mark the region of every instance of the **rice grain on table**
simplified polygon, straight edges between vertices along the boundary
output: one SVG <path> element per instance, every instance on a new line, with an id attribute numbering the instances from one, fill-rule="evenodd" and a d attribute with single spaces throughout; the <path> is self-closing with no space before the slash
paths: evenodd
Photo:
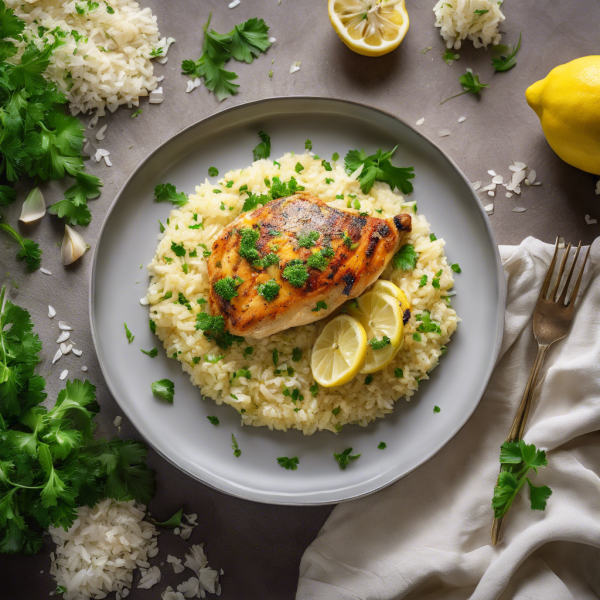
<path id="1" fill-rule="evenodd" d="M 391 412 L 398 397 L 410 398 L 436 365 L 459 321 L 444 295 L 454 286 L 453 273 L 446 260 L 443 239 L 430 240 L 430 226 L 423 215 L 414 213 L 415 203 L 406 203 L 398 191 L 392 192 L 387 184 L 376 182 L 368 194 L 363 194 L 358 181 L 345 173 L 343 163 L 331 162 L 332 171 L 326 171 L 320 160 L 308 154 L 286 154 L 276 162 L 261 159 L 248 168 L 229 171 L 216 185 L 205 179 L 185 205 L 172 211 L 163 234 L 159 234 L 157 253 L 148 268 L 151 278 L 147 298 L 150 304 L 150 317 L 169 357 L 176 357 L 205 396 L 234 407 L 241 415 L 243 424 L 282 430 L 298 429 L 309 435 L 320 430 L 338 431 L 345 423 L 364 425 Z M 238 190 L 246 184 L 250 192 L 260 194 L 269 191 L 265 179 L 272 181 L 274 176 L 288 182 L 293 176 L 308 191 L 333 207 L 355 213 L 359 211 L 347 208 L 348 194 L 355 195 L 361 206 L 359 210 L 375 217 L 390 217 L 403 212 L 411 212 L 414 227 L 402 244 L 413 244 L 420 257 L 414 271 L 402 271 L 389 265 L 381 277 L 390 280 L 405 292 L 412 307 L 411 320 L 405 325 L 404 346 L 389 366 L 373 374 L 373 382 L 366 386 L 362 375 L 339 387 L 319 388 L 315 397 L 310 391 L 314 383 L 310 366 L 311 350 L 316 339 L 329 319 L 286 330 L 261 341 L 247 337 L 244 342 L 223 351 L 196 329 L 196 314 L 210 305 L 196 302 L 208 299 L 209 285 L 207 266 L 200 243 L 210 249 L 224 227 L 240 214 L 247 194 Z M 421 342 L 412 338 L 420 322 L 416 319 L 425 309 L 430 311 L 432 320 L 439 324 L 441 333 L 421 333 Z M 186 255 L 178 258 L 171 250 L 172 242 L 185 245 Z M 297 388 L 303 399 L 294 403 L 291 397 L 282 393 Z M 251 378 L 233 376 L 241 367 L 250 370 Z M 301 360 L 292 361 L 294 347 L 302 350 Z M 205 359 L 206 355 L 225 356 L 214 364 Z M 439 289 L 430 284 L 440 270 Z M 190 308 L 178 302 L 180 293 L 188 300 Z M 273 363 L 273 349 L 279 352 L 278 366 Z M 304 168 L 299 175 L 294 168 L 299 161 Z M 420 287 L 420 280 L 425 274 L 429 284 Z M 252 354 L 244 356 L 244 350 L 250 346 L 254 349 Z M 402 377 L 396 376 L 395 369 L 402 369 Z M 202 228 L 189 228 L 202 222 Z M 197 257 L 189 256 L 196 248 Z M 335 199 L 343 193 L 344 199 Z"/>

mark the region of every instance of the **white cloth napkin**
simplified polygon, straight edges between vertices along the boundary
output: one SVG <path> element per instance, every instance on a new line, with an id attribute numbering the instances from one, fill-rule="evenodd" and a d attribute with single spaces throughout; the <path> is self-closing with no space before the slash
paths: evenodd
<path id="1" fill-rule="evenodd" d="M 553 488 L 545 512 L 530 510 L 527 490 L 523 490 L 508 514 L 503 543 L 495 548 L 490 545 L 491 496 L 498 473 L 499 447 L 506 438 L 537 351 L 530 321 L 554 248 L 530 237 L 519 246 L 500 247 L 508 285 L 505 331 L 499 361 L 480 405 L 465 427 L 430 461 L 394 485 L 372 496 L 338 505 L 302 558 L 297 600 L 381 600 L 405 598 L 416 600 L 500 599 L 555 600 L 600 598 L 600 237 L 594 242 L 580 292 L 575 320 L 568 337 L 549 350 L 530 414 L 525 440 L 547 450 L 549 464 L 533 477 L 533 483 Z"/>

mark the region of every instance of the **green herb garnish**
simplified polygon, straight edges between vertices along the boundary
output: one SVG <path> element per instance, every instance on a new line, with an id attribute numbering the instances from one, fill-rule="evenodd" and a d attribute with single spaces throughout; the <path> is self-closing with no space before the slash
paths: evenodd
<path id="1" fill-rule="evenodd" d="M 261 140 L 261 141 L 253 150 L 253 154 L 254 160 L 266 159 L 270 157 L 271 147 L 270 136 L 263 131 L 259 131 L 258 134 Z"/>
<path id="2" fill-rule="evenodd" d="M 273 301 L 279 294 L 280 289 L 280 285 L 273 279 L 272 279 L 264 283 L 258 284 L 257 289 L 258 294 L 265 298 L 269 302 Z"/>
<path id="3" fill-rule="evenodd" d="M 232 442 L 231 446 L 234 451 L 234 453 L 233 451 L 235 457 L 239 457 L 240 456 L 242 452 L 239 448 L 237 441 L 233 433 L 231 436 Z"/>
<path id="4" fill-rule="evenodd" d="M 0 229 L 4 231 L 17 241 L 20 247 L 16 255 L 18 259 L 25 260 L 27 265 L 27 270 L 31 272 L 40 268 L 41 262 L 42 251 L 37 243 L 32 240 L 27 238 L 23 238 L 20 234 L 7 224 L 0 223 Z M 0 207 L 3 204 L 0 198 Z M 1 187 L 9 187 L 7 186 L 0 186 Z M 2 377 L 0 374 L 0 380 Z"/>
<path id="5" fill-rule="evenodd" d="M 318 231 L 310 231 L 310 232 L 297 235 L 298 242 L 298 246 L 308 248 L 315 246 L 315 242 L 319 239 L 320 235 Z"/>
<path id="6" fill-rule="evenodd" d="M 278 457 L 277 462 L 281 467 L 287 470 L 296 470 L 299 463 L 298 457 L 286 458 L 288 457 Z"/>
<path id="7" fill-rule="evenodd" d="M 502 54 L 508 50 L 503 47 L 502 53 L 497 46 L 493 47 L 493 50 L 498 53 L 500 53 L 500 57 L 494 57 L 492 61 L 494 68 L 497 72 L 504 72 L 509 70 L 516 65 L 516 56 L 519 51 L 521 44 L 521 34 L 520 34 L 518 43 L 515 49 L 507 57 Z"/>
<path id="8" fill-rule="evenodd" d="M 225 329 L 225 323 L 223 315 L 211 316 L 204 312 L 201 312 L 196 315 L 196 330 L 203 330 L 205 336 L 208 340 L 215 341 L 220 348 L 226 349 L 232 346 L 233 342 L 240 343 L 244 342 L 244 338 L 234 335 Z"/>
<path id="9" fill-rule="evenodd" d="M 357 460 L 362 454 L 351 455 L 352 448 L 348 448 L 339 454 L 332 454 L 338 463 L 341 469 L 344 470 L 352 462 Z"/>
<path id="10" fill-rule="evenodd" d="M 210 422 L 212 424 L 215 426 L 217 426 L 219 425 L 219 421 L 218 417 L 214 416 L 207 416 L 207 418 Z"/>
<path id="11" fill-rule="evenodd" d="M 382 450 L 387 448 L 387 444 L 383 442 L 380 442 L 378 446 L 378 449 Z"/>
<path id="12" fill-rule="evenodd" d="M 467 72 L 459 77 L 459 81 L 463 87 L 464 91 L 448 98 L 440 103 L 442 104 L 452 99 L 463 95 L 467 93 L 470 93 L 474 95 L 478 95 L 482 89 L 491 87 L 487 84 L 484 84 L 480 82 L 478 75 L 474 75 L 471 69 L 467 69 Z"/>
<path id="13" fill-rule="evenodd" d="M 158 522 L 151 518 L 148 519 L 155 525 L 165 528 L 175 529 L 175 528 L 180 526 L 183 513 L 183 508 L 178 511 L 171 517 L 167 520 L 163 522 Z"/>
<path id="14" fill-rule="evenodd" d="M 382 339 L 380 340 L 374 338 L 369 341 L 368 344 L 374 350 L 379 350 L 384 348 L 391 344 L 391 341 L 389 337 L 384 335 Z"/>
<path id="15" fill-rule="evenodd" d="M 152 383 L 151 386 L 152 393 L 156 398 L 161 399 L 169 403 L 173 403 L 174 395 L 174 383 L 167 379 L 163 379 Z"/>
<path id="16" fill-rule="evenodd" d="M 316 306 L 313 310 L 312 308 L 312 312 L 317 312 L 322 309 L 327 309 L 327 305 L 324 301 L 320 300 L 318 301 L 317 302 Z"/>
<path id="17" fill-rule="evenodd" d="M 131 332 L 128 327 L 126 323 L 124 323 L 124 327 L 126 334 L 129 345 L 130 344 L 133 342 L 135 337 Z"/>
<path id="18" fill-rule="evenodd" d="M 170 201 L 173 205 L 183 206 L 188 203 L 188 196 L 183 192 L 178 192 L 176 188 L 173 184 L 168 183 L 164 184 L 160 184 L 155 187 L 154 198 L 156 202 Z"/>
<path id="19" fill-rule="evenodd" d="M 220 296 L 227 301 L 231 301 L 234 297 L 238 296 L 237 290 L 236 288 L 244 282 L 238 275 L 234 278 L 230 277 L 226 277 L 219 280 L 213 284 L 213 288 L 216 293 Z"/>
<path id="20" fill-rule="evenodd" d="M 304 262 L 299 259 L 294 259 L 289 261 L 282 274 L 283 278 L 289 281 L 290 284 L 295 287 L 303 287 L 308 279 L 309 277 L 307 268 Z"/>
<path id="21" fill-rule="evenodd" d="M 158 351 L 156 347 L 148 351 L 141 349 L 141 352 L 152 358 L 157 357 Z"/>
<path id="22" fill-rule="evenodd" d="M 396 253 L 393 259 L 394 267 L 403 270 L 413 270 L 416 266 L 419 255 L 415 250 L 413 244 L 406 244 Z"/>

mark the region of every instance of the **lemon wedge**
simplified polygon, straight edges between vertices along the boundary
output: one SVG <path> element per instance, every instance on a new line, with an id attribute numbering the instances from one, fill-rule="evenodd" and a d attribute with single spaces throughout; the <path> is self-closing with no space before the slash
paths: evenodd
<path id="1" fill-rule="evenodd" d="M 365 362 L 360 373 L 372 373 L 380 370 L 391 362 L 398 350 L 402 347 L 404 328 L 400 306 L 396 298 L 390 295 L 375 291 L 371 291 L 356 299 L 356 308 L 350 308 L 350 314 L 359 320 L 365 330 L 369 344 Z M 386 338 L 390 340 L 388 344 L 377 348 Z"/>
<path id="2" fill-rule="evenodd" d="M 342 385 L 348 382 L 356 376 L 364 364 L 367 352 L 367 336 L 365 330 L 358 320 L 348 315 L 338 315 L 327 324 L 314 344 L 311 360 L 311 367 L 313 375 L 317 383 L 325 387 L 330 387 Z"/>
<path id="3" fill-rule="evenodd" d="M 328 0 L 328 14 L 333 27 L 340 38 L 351 50 L 361 55 L 373 57 L 381 56 L 390 52 L 399 46 L 409 28 L 409 19 L 404 0 Z"/>

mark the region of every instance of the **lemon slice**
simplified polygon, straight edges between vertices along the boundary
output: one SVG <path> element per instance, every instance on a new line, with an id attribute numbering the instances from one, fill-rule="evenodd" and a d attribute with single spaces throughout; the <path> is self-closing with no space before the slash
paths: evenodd
<path id="1" fill-rule="evenodd" d="M 311 368 L 316 382 L 325 387 L 330 387 L 342 385 L 348 382 L 357 375 L 364 363 L 367 351 L 367 336 L 365 330 L 357 319 L 347 315 L 338 315 L 327 324 L 314 344 L 311 359 Z"/>
<path id="2" fill-rule="evenodd" d="M 368 290 L 387 294 L 395 298 L 400 303 L 400 307 L 403 314 L 406 310 L 410 310 L 410 304 L 404 292 L 389 280 L 380 279 Z"/>
<path id="3" fill-rule="evenodd" d="M 398 301 L 390 295 L 372 291 L 361 296 L 356 300 L 357 308 L 350 308 L 350 313 L 359 320 L 365 330 L 369 342 L 376 341 L 382 341 L 386 336 L 391 342 L 382 348 L 376 349 L 370 344 L 368 348 L 365 362 L 360 373 L 372 373 L 380 370 L 390 363 L 402 345 L 404 329 L 401 310 Z"/>
<path id="4" fill-rule="evenodd" d="M 381 56 L 390 52 L 400 45 L 409 27 L 409 19 L 404 0 L 328 0 L 328 14 L 333 27 L 340 38 L 350 49 L 359 54 L 374 57 Z"/>

